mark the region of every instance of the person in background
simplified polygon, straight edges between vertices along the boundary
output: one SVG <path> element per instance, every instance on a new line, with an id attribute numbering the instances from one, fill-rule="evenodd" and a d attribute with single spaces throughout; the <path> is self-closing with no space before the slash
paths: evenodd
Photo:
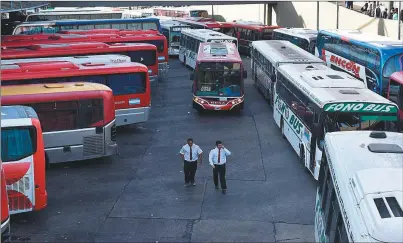
<path id="1" fill-rule="evenodd" d="M 388 10 L 386 7 L 385 9 L 382 13 L 382 18 L 386 19 L 388 16 Z"/>
<path id="2" fill-rule="evenodd" d="M 400 21 L 402 21 L 403 23 L 403 9 L 401 9 L 400 14 Z"/>
<path id="3" fill-rule="evenodd" d="M 187 144 L 186 144 L 182 147 L 180 151 L 180 155 L 182 159 L 184 164 L 183 167 L 185 178 L 185 185 L 183 186 L 187 187 L 191 185 L 195 186 L 195 174 L 196 174 L 198 159 L 200 164 L 202 163 L 202 151 L 199 146 L 193 143 L 193 139 L 189 138 L 188 140 L 187 138 Z"/>
<path id="4" fill-rule="evenodd" d="M 370 4 L 369 8 L 366 13 L 368 16 L 373 17 L 374 17 L 374 11 L 373 6 L 374 5 Z"/>
<path id="5" fill-rule="evenodd" d="M 226 180 L 225 175 L 226 177 L 226 168 L 227 156 L 231 155 L 231 152 L 227 149 L 226 149 L 221 141 L 216 141 L 216 148 L 212 149 L 209 154 L 209 162 L 213 169 L 213 178 L 216 190 L 218 190 L 219 189 L 218 184 L 218 179 L 220 179 L 220 183 L 223 195 L 224 194 L 225 194 L 227 189 Z"/>
<path id="6" fill-rule="evenodd" d="M 389 12 L 387 16 L 387 19 L 392 19 L 393 17 L 394 11 L 393 7 Z"/>
<path id="7" fill-rule="evenodd" d="M 365 13 L 366 11 L 367 13 L 368 7 L 368 3 L 367 1 L 361 9 L 361 12 Z"/>
<path id="8" fill-rule="evenodd" d="M 379 3 L 378 3 L 375 10 L 375 16 L 376 18 L 380 18 L 381 16 L 381 11 Z"/>
<path id="9" fill-rule="evenodd" d="M 398 10 L 396 7 L 393 15 L 392 18 L 394 20 L 398 20 Z"/>

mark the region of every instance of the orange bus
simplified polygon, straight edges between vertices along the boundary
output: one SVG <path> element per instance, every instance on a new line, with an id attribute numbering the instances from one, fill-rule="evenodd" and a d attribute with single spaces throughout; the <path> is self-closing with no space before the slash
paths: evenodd
<path id="1" fill-rule="evenodd" d="M 116 125 L 121 126 L 148 121 L 151 108 L 151 97 L 150 84 L 147 67 L 141 64 L 129 62 L 115 64 L 106 62 L 102 63 L 97 61 L 86 63 L 76 63 L 68 61 L 38 61 L 39 62 L 27 63 L 25 62 L 1 65 L 2 86 L 13 85 L 36 84 L 66 82 L 90 82 L 103 84 L 109 87 L 113 90 L 116 113 Z"/>
<path id="2" fill-rule="evenodd" d="M 35 111 L 30 107 L 22 106 L 1 106 L 2 117 L 1 122 L 1 158 L 4 169 L 9 204 L 10 214 L 14 214 L 40 210 L 47 206 L 47 196 L 45 178 L 45 158 L 44 143 L 41 124 Z M 2 101 L 2 105 L 6 103 Z"/>
<path id="3" fill-rule="evenodd" d="M 25 105 L 33 108 L 37 114 L 40 121 L 43 133 L 46 156 L 45 155 L 46 163 L 56 163 L 98 158 L 117 154 L 115 115 L 113 95 L 111 89 L 101 84 L 70 82 L 68 83 L 56 83 L 1 86 L 2 102 L 3 106 Z"/>
<path id="4" fill-rule="evenodd" d="M 0 187 L 1 193 L 1 242 L 10 242 L 10 217 L 8 200 L 5 181 L 4 170 L 1 161 L 0 162 L 0 173 L 1 189 Z"/>
<path id="5" fill-rule="evenodd" d="M 141 43 L 116 43 L 108 44 L 100 42 L 77 42 L 79 43 L 53 44 L 37 44 L 22 48 L 8 48 L 1 51 L 1 60 L 17 59 L 38 58 L 56 57 L 79 56 L 93 55 L 116 54 L 129 56 L 132 62 L 136 62 L 141 63 L 147 66 L 150 80 L 150 82 L 157 81 L 158 77 L 158 69 L 157 50 L 155 46 L 151 44 Z"/>

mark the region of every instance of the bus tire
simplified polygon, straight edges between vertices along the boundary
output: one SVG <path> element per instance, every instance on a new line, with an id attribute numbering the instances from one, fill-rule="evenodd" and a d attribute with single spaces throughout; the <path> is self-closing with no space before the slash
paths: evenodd
<path id="1" fill-rule="evenodd" d="M 49 170 L 50 168 L 50 164 L 48 156 L 46 152 L 45 153 L 45 170 Z"/>
<path id="2" fill-rule="evenodd" d="M 282 116 L 280 122 L 280 127 L 281 133 L 283 138 L 286 138 L 284 132 L 284 121 Z"/>
<path id="3" fill-rule="evenodd" d="M 305 151 L 304 146 L 300 145 L 300 161 L 303 165 L 304 167 L 305 165 Z"/>

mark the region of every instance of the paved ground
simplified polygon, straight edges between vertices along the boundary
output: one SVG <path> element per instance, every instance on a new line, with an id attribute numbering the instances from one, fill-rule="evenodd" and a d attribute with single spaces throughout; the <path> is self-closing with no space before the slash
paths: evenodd
<path id="1" fill-rule="evenodd" d="M 169 78 L 153 90 L 152 117 L 146 124 L 119 130 L 120 155 L 109 159 L 63 164 L 51 169 L 47 174 L 48 206 L 44 211 L 12 216 L 13 240 L 27 242 L 191 242 L 262 242 L 313 241 L 315 181 L 301 165 L 287 141 L 283 139 L 272 118 L 272 113 L 267 104 L 248 79 L 245 86 L 246 100 L 245 109 L 242 115 L 218 113 L 200 115 L 192 109 L 189 75 L 190 71 L 182 66 L 177 60 L 171 60 Z M 210 168 L 205 160 L 196 173 L 197 186 L 193 188 L 183 188 L 183 174 L 178 152 L 189 136 L 207 153 L 214 147 L 215 140 L 220 139 L 233 154 L 228 163 L 228 192 L 225 196 L 214 190 Z"/>

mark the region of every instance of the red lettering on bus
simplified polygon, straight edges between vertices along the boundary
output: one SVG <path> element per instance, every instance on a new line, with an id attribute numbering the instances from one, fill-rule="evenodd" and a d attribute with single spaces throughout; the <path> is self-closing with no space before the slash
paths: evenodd
<path id="1" fill-rule="evenodd" d="M 356 63 L 346 59 L 338 57 L 334 55 L 331 55 L 330 60 L 331 63 L 342 68 L 343 69 L 347 71 L 353 72 L 353 74 L 357 77 L 359 77 L 360 67 Z"/>

